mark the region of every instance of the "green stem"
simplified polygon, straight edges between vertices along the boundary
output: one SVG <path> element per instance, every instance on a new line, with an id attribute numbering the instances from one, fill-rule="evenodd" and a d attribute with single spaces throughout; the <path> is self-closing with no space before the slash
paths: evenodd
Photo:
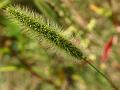
<path id="1" fill-rule="evenodd" d="M 92 64 L 88 61 L 86 59 L 85 61 L 93 68 L 95 68 L 93 69 L 106 79 L 113 88 L 115 90 L 119 90 L 119 88 L 111 81 L 109 77 L 108 77 L 103 73 L 99 70 Z"/>

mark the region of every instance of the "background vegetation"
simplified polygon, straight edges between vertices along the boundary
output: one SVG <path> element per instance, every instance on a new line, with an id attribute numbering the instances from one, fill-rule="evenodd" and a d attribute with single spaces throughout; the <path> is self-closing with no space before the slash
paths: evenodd
<path id="1" fill-rule="evenodd" d="M 120 13 L 119 9 L 120 5 L 120 0 L 11 0 L 0 0 L 0 90 L 115 90 L 119 90 L 120 88 L 120 38 L 119 40 L 120 34 Z M 90 58 L 90 62 L 95 66 L 109 78 L 109 82 L 97 72 L 92 68 L 84 61 L 77 61 L 73 58 L 62 51 L 62 50 L 55 48 L 55 46 L 48 44 L 50 43 L 44 42 L 44 38 L 38 38 L 38 36 L 30 32 L 25 28 L 21 26 L 7 17 L 4 8 L 9 4 L 18 5 L 23 8 L 27 8 L 32 11 L 52 20 L 53 24 L 52 26 L 56 26 L 54 23 L 58 24 L 60 31 L 63 36 L 69 40 L 79 48 L 80 48 L 85 55 Z"/>

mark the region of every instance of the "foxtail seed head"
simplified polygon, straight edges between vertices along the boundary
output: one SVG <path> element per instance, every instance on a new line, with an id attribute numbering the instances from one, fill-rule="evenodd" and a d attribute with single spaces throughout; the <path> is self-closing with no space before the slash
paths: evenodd
<path id="1" fill-rule="evenodd" d="M 46 39 L 48 40 L 55 45 L 60 48 L 64 50 L 65 51 L 67 52 L 65 53 L 70 53 L 68 54 L 80 60 L 83 59 L 85 59 L 85 57 L 79 48 L 78 48 L 65 38 L 58 32 L 57 33 L 57 28 L 53 27 L 52 27 L 43 21 L 39 19 L 39 21 L 35 18 L 39 18 L 39 16 L 32 16 L 28 15 L 28 11 L 24 10 L 19 7 L 17 7 L 9 6 L 8 8 L 7 6 L 6 12 L 7 10 L 7 14 L 11 15 L 13 17 L 19 22 L 23 25 L 28 27 L 32 30 L 33 30 L 38 33 Z"/>

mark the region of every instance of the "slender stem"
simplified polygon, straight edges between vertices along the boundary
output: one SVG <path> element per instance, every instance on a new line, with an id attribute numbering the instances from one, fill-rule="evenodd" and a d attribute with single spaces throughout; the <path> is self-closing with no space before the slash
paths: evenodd
<path id="1" fill-rule="evenodd" d="M 99 73 L 99 74 L 105 78 L 112 87 L 114 90 L 119 90 L 119 89 L 111 80 L 108 76 L 107 74 L 107 76 L 99 70 L 92 64 L 87 60 L 84 60 L 93 68 L 94 68 L 95 71 Z"/>
<path id="2" fill-rule="evenodd" d="M 53 80 L 49 79 L 47 79 L 43 77 L 37 73 L 33 70 L 31 65 L 30 65 L 24 60 L 20 58 L 19 59 L 19 60 L 25 67 L 30 73 L 41 80 L 53 85 L 57 88 L 59 88 L 59 86 L 55 84 L 55 82 Z"/>

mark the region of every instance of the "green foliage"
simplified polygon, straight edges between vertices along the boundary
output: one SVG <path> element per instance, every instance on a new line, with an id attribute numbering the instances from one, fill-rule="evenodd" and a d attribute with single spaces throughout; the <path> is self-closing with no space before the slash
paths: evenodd
<path id="1" fill-rule="evenodd" d="M 11 0 L 0 0 L 0 9 L 7 5 L 9 3 L 10 3 Z"/>
<path id="2" fill-rule="evenodd" d="M 54 12 L 50 6 L 46 4 L 44 0 L 34 0 L 35 5 L 36 5 L 41 12 L 46 16 L 55 20 L 56 21 L 58 21 L 58 18 L 56 17 L 58 17 L 56 13 Z M 54 18 L 53 19 L 53 17 L 54 17 Z"/>

